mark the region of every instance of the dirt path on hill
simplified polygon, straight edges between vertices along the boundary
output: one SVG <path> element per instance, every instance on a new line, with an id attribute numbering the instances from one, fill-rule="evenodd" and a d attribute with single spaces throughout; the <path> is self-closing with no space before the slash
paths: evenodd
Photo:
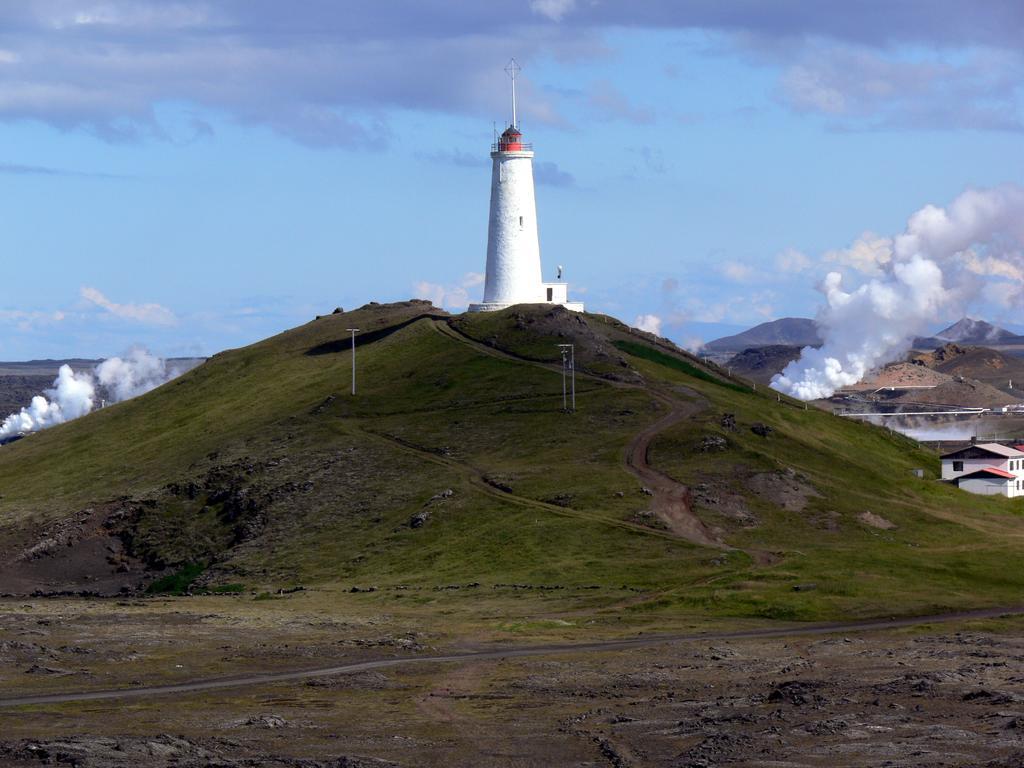
<path id="1" fill-rule="evenodd" d="M 715 632 L 655 635 L 571 644 L 547 644 L 503 647 L 463 653 L 403 658 L 393 658 L 282 672 L 259 672 L 232 678 L 206 678 L 180 683 L 118 689 L 18 696 L 0 699 L 0 708 L 120 699 L 145 699 L 160 695 L 183 694 L 304 680 L 311 678 L 348 674 L 415 664 L 461 663 L 563 654 L 604 653 L 670 643 L 702 643 L 726 640 L 784 638 L 886 630 L 938 623 L 991 619 L 1007 616 L 1024 615 L 1024 606 L 981 609 L 925 616 L 840 622 Z"/>
<path id="2" fill-rule="evenodd" d="M 651 442 L 660 433 L 686 418 L 698 412 L 702 407 L 696 403 L 683 403 L 667 398 L 657 398 L 670 409 L 668 413 L 636 435 L 627 446 L 625 457 L 627 467 L 652 494 L 652 511 L 676 535 L 698 545 L 724 549 L 732 549 L 715 536 L 693 511 L 689 488 L 650 465 L 648 455 Z"/>

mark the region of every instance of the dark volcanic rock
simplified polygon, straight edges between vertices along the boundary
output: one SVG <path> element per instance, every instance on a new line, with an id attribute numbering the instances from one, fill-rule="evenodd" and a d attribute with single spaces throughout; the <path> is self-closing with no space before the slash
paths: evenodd
<path id="1" fill-rule="evenodd" d="M 822 686 L 821 682 L 803 681 L 793 681 L 785 682 L 778 685 L 767 695 L 767 701 L 773 703 L 788 702 L 796 706 L 800 706 L 820 702 L 820 697 L 813 692 Z"/>
<path id="2" fill-rule="evenodd" d="M 342 756 L 324 761 L 265 754 L 252 747 L 222 738 L 202 743 L 184 738 L 162 734 L 149 737 L 141 736 L 100 737 L 80 736 L 49 740 L 26 740 L 0 743 L 0 757 L 5 765 L 28 766 L 35 765 L 63 765 L 78 768 L 398 768 L 398 763 L 372 758 Z"/>

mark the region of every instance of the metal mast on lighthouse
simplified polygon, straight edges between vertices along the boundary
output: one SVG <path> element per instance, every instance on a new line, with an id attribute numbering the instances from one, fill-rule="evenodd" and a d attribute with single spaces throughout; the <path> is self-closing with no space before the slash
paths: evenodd
<path id="1" fill-rule="evenodd" d="M 512 105 L 512 118 L 511 127 L 518 129 L 516 95 L 516 78 L 521 68 L 513 57 L 505 68 L 505 72 L 510 76 L 512 87 L 511 86 Z"/>

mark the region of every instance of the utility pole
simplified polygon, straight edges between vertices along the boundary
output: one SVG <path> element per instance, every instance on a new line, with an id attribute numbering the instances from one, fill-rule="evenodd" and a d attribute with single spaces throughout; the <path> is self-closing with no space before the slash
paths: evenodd
<path id="1" fill-rule="evenodd" d="M 563 412 L 567 410 L 566 395 L 566 373 L 567 351 L 565 348 L 560 349 L 562 361 L 562 400 L 563 406 L 562 408 Z"/>
<path id="2" fill-rule="evenodd" d="M 351 393 L 354 397 L 356 393 L 356 368 L 355 345 L 355 334 L 361 329 L 355 328 L 345 329 L 351 333 L 351 372 L 352 376 L 351 383 Z"/>
<path id="3" fill-rule="evenodd" d="M 576 408 L 575 391 L 575 375 L 574 352 L 574 344 L 569 343 L 558 345 L 562 353 L 563 363 L 563 409 L 566 409 L 565 394 L 565 377 L 566 357 L 568 352 L 568 364 L 570 372 L 571 382 L 571 411 L 575 412 Z"/>

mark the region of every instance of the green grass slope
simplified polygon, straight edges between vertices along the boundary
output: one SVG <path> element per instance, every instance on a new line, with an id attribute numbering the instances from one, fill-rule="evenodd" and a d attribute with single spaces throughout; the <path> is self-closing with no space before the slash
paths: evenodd
<path id="1" fill-rule="evenodd" d="M 184 588 L 180 572 L 208 587 L 263 589 L 297 583 L 375 586 L 379 600 L 435 601 L 448 584 L 477 584 L 476 596 L 524 586 L 575 603 L 638 614 L 694 613 L 803 619 L 893 613 L 1017 602 L 1024 582 L 1020 556 L 1023 528 L 1018 502 L 969 496 L 936 481 L 937 459 L 903 437 L 777 398 L 610 318 L 533 306 L 451 318 L 420 301 L 333 314 L 249 347 L 223 352 L 179 379 L 147 395 L 0 448 L 0 549 L 17 570 L 25 549 L 71 520 L 99 520 L 95 530 L 122 540 L 128 556 L 149 568 L 139 578 Z M 646 513 L 652 503 L 623 461 L 632 438 L 666 414 L 672 403 L 683 403 L 692 415 L 659 433 L 648 450 L 652 465 L 690 486 L 692 507 L 725 546 L 708 549 L 680 539 Z M 562 413 L 558 343 L 576 343 L 578 411 Z M 350 397 L 349 327 L 360 327 L 358 396 Z M 67 549 L 86 548 L 88 533 L 70 537 Z M 914 478 L 912 468 L 925 468 L 927 479 Z"/>

